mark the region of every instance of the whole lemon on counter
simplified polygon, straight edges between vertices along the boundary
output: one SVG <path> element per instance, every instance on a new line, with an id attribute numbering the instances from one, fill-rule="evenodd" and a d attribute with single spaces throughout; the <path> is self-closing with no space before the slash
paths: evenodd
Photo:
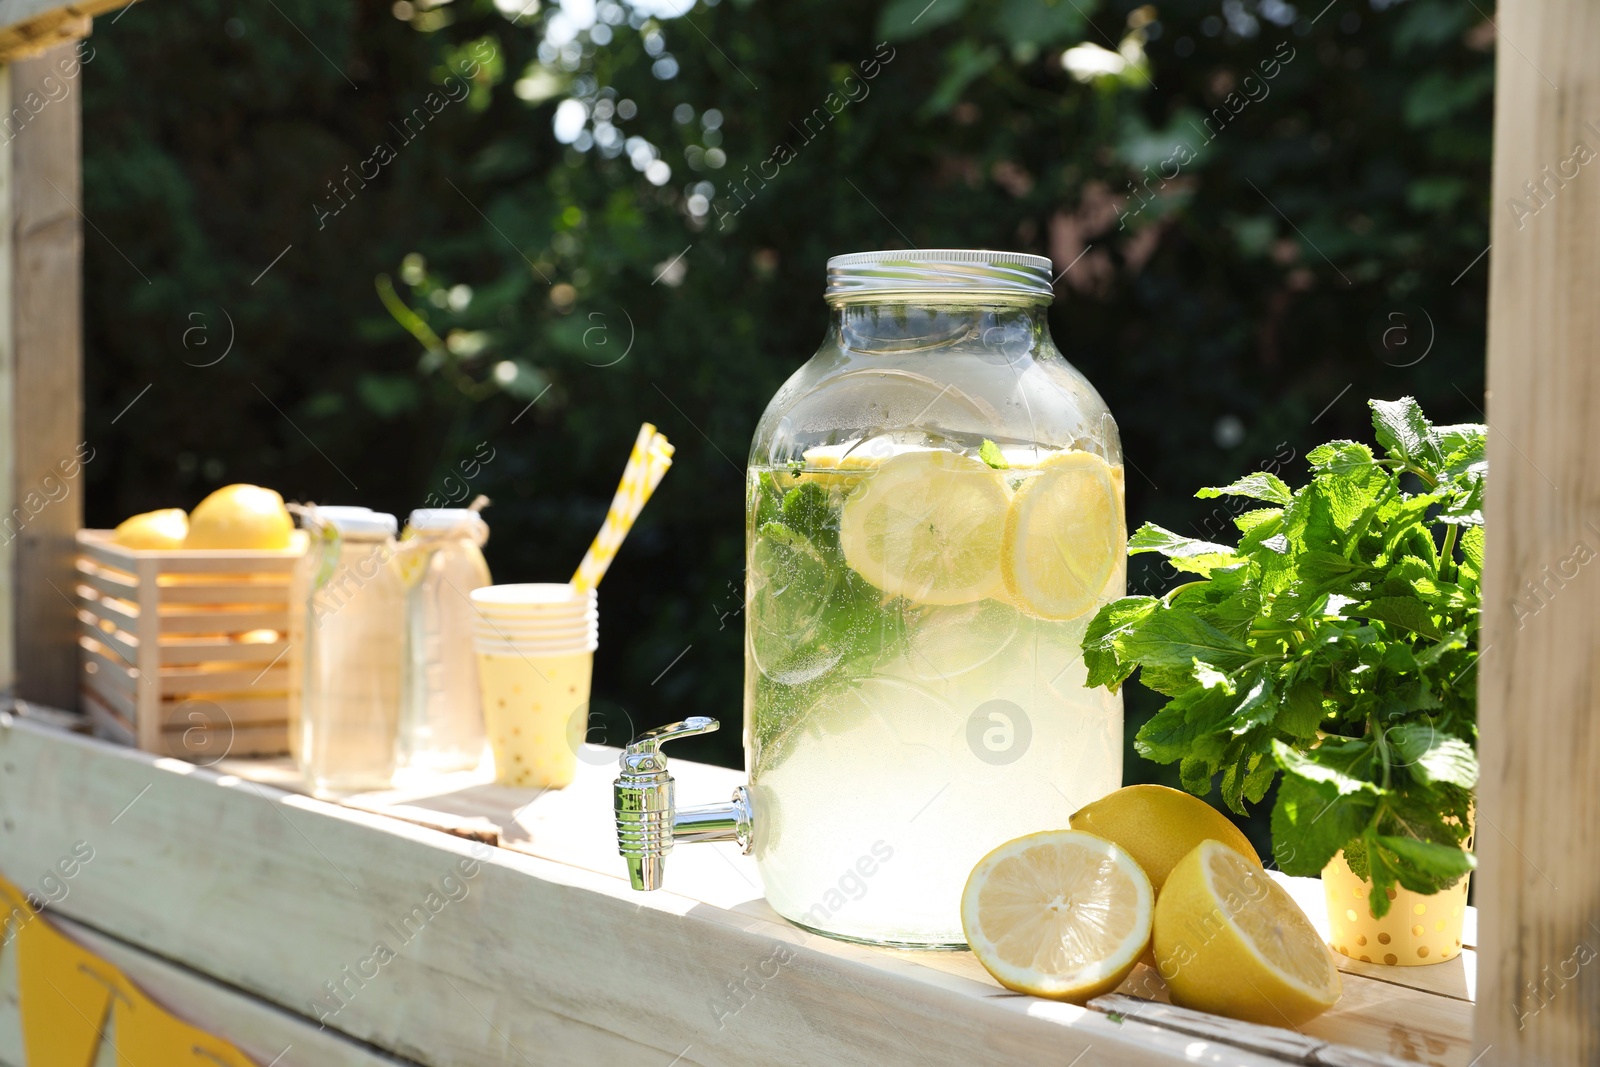
<path id="1" fill-rule="evenodd" d="M 115 527 L 114 542 L 120 546 L 138 550 L 169 550 L 183 547 L 189 531 L 189 520 L 182 508 L 169 508 L 134 515 Z"/>
<path id="2" fill-rule="evenodd" d="M 279 550 L 290 547 L 294 525 L 281 496 L 275 491 L 248 484 L 233 484 L 215 491 L 194 508 L 189 518 L 188 534 L 183 547 L 190 549 Z"/>
<path id="3" fill-rule="evenodd" d="M 1158 896 L 1175 866 L 1204 840 L 1217 840 L 1261 867 L 1260 860 L 1246 836 L 1224 815 L 1198 797 L 1163 785 L 1141 784 L 1121 788 L 1080 809 L 1069 818 L 1069 827 L 1107 839 L 1125 849 L 1147 874 Z"/>

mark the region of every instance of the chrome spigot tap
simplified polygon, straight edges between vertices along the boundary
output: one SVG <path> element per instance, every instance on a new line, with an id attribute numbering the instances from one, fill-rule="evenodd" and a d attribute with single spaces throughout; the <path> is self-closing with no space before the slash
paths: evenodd
<path id="1" fill-rule="evenodd" d="M 614 807 L 619 851 L 627 860 L 632 889 L 655 890 L 662 886 L 664 861 L 676 842 L 735 841 L 748 853 L 752 839 L 752 813 L 746 788 L 737 787 L 730 802 L 676 810 L 674 784 L 660 747 L 669 740 L 717 731 L 720 723 L 709 717 L 695 716 L 681 722 L 652 729 L 627 746 L 618 760 L 622 771 L 614 784 Z"/>

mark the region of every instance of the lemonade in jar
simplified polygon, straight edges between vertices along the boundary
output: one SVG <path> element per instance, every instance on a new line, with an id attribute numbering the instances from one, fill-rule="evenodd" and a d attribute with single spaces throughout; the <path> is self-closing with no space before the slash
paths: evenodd
<path id="1" fill-rule="evenodd" d="M 1115 423 L 1094 387 L 1057 352 L 1046 327 L 1052 268 L 1044 257 L 998 252 L 922 250 L 854 254 L 828 261 L 832 326 L 821 350 L 780 389 L 763 416 L 752 445 L 747 488 L 745 737 L 756 828 L 753 848 L 770 904 L 790 921 L 829 936 L 908 947 L 965 946 L 958 907 L 966 876 L 985 852 L 1024 833 L 1066 827 L 1069 814 L 1122 784 L 1121 696 L 1086 687 L 1080 641 L 1098 607 L 1125 593 L 1124 471 Z"/>

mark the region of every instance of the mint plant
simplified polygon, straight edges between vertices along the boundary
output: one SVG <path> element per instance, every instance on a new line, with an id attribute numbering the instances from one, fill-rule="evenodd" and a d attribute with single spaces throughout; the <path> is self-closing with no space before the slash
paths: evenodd
<path id="1" fill-rule="evenodd" d="M 1317 875 L 1341 848 L 1354 873 L 1372 882 L 1369 904 L 1374 917 L 1387 913 L 1392 885 L 1430 894 L 1455 883 L 1475 866 L 1465 844 L 1478 773 L 1475 692 L 1482 562 L 1485 426 L 1473 424 L 1433 426 L 1410 397 L 1369 403 L 1381 456 L 1355 441 L 1333 441 L 1309 452 L 1310 482 L 1294 491 L 1275 474 L 1252 473 L 1225 487 L 1201 489 L 1196 497 L 1241 496 L 1263 505 L 1237 515 L 1237 546 L 1195 540 L 1147 523 L 1130 538 L 1129 554 L 1155 552 L 1191 579 L 1159 597 L 1129 596 L 1107 605 L 1093 619 L 1082 642 L 1089 684 L 1116 689 L 1138 669 L 1141 682 L 1169 700 L 1136 736 L 1136 750 L 1158 763 L 1178 763 L 1184 788 L 1203 797 L 1220 773 L 1222 798 L 1241 815 L 1282 775 L 1271 821 L 1274 859 L 1288 875 Z"/>

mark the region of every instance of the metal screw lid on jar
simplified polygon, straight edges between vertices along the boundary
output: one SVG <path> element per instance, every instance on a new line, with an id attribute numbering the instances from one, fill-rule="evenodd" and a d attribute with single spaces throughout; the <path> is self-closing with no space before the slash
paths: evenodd
<path id="1" fill-rule="evenodd" d="M 831 257 L 827 262 L 826 302 L 834 306 L 867 303 L 913 302 L 931 299 L 936 303 L 968 303 L 976 301 L 1018 305 L 1046 305 L 1053 299 L 1052 262 L 1046 257 L 1023 253 L 980 250 L 940 249 L 912 249 L 855 253 Z"/>
<path id="2" fill-rule="evenodd" d="M 311 509 L 317 521 L 333 526 L 346 539 L 358 540 L 377 539 L 394 536 L 398 529 L 397 519 L 391 514 L 374 512 L 370 508 L 358 506 L 319 506 Z"/>

